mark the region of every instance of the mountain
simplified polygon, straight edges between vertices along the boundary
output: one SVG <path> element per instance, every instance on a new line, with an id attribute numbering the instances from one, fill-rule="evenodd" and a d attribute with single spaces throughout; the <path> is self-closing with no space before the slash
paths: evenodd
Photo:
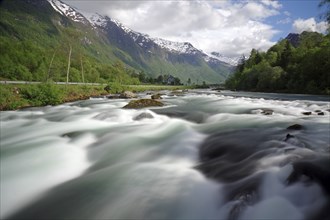
<path id="1" fill-rule="evenodd" d="M 294 33 L 289 33 L 287 37 L 285 39 L 289 41 L 294 47 L 297 47 L 299 45 L 300 39 L 300 34 Z"/>
<path id="2" fill-rule="evenodd" d="M 237 66 L 240 59 L 240 57 L 232 58 L 227 57 L 218 52 L 211 52 L 211 54 L 209 54 L 209 56 L 218 60 L 224 63 L 225 63 L 229 64 L 233 66 Z"/>
<path id="3" fill-rule="evenodd" d="M 69 48 L 73 51 L 73 66 L 77 81 L 80 77 L 79 72 L 82 59 L 89 64 L 84 69 L 88 81 L 113 79 L 116 75 L 109 76 L 107 68 L 114 72 L 120 68 L 129 72 L 143 72 L 152 77 L 156 77 L 160 75 L 172 75 L 180 78 L 182 82 L 186 82 L 190 78 L 192 82 L 218 83 L 225 80 L 234 68 L 231 64 L 210 56 L 197 49 L 187 42 L 174 42 L 158 38 L 153 38 L 147 35 L 134 31 L 123 25 L 118 21 L 109 17 L 81 11 L 58 0 L 4 0 L 0 6 L 1 17 L 0 26 L 0 32 L 2 39 L 2 46 L 8 48 L 15 46 L 15 54 L 18 50 L 26 56 L 30 56 L 27 51 L 20 48 L 19 44 L 27 44 L 35 49 L 32 53 L 39 59 L 37 67 L 33 68 L 28 64 L 22 63 L 20 70 L 14 70 L 7 67 L 1 69 L 9 69 L 5 73 L 0 71 L 0 77 L 6 78 L 10 75 L 8 71 L 16 74 L 14 78 L 19 79 L 26 75 L 35 80 L 46 77 L 41 72 L 46 70 L 49 63 L 54 62 L 51 69 L 55 73 L 51 75 L 56 78 L 65 78 L 63 63 L 67 63 L 66 58 Z M 12 59 L 13 54 L 1 53 L 0 58 Z M 0 61 L 0 67 L 8 65 Z M 43 61 L 43 68 L 38 68 Z M 54 61 L 51 56 L 56 53 Z M 20 62 L 11 60 L 11 63 Z M 42 59 L 41 53 L 45 53 Z M 19 74 L 15 72 L 24 72 Z M 111 64 L 112 66 L 104 67 Z"/>

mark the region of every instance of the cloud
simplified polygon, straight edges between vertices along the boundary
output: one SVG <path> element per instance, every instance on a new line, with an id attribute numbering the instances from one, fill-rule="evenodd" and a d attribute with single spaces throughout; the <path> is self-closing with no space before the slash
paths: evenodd
<path id="1" fill-rule="evenodd" d="M 282 6 L 278 1 L 272 0 L 262 0 L 261 2 L 266 5 L 269 6 L 270 6 L 276 9 L 280 9 Z"/>
<path id="2" fill-rule="evenodd" d="M 277 24 L 288 24 L 292 22 L 292 19 L 289 17 L 287 17 L 285 18 L 278 21 L 277 20 Z"/>
<path id="3" fill-rule="evenodd" d="M 271 26 L 263 24 L 259 22 L 249 21 L 246 25 L 242 26 L 234 27 L 226 27 L 220 30 L 209 30 L 205 32 L 193 32 L 192 36 L 189 40 L 197 47 L 203 48 L 204 51 L 219 51 L 227 56 L 231 57 L 235 57 L 239 56 L 243 54 L 247 56 L 249 55 L 252 48 L 255 48 L 259 50 L 266 50 L 275 43 L 269 40 L 277 31 L 273 30 Z"/>
<path id="4" fill-rule="evenodd" d="M 325 33 L 328 27 L 326 21 L 316 22 L 315 18 L 311 18 L 305 20 L 303 19 L 298 19 L 293 22 L 293 31 L 297 33 L 300 33 L 304 31 L 310 31 L 314 32 Z"/>
<path id="5" fill-rule="evenodd" d="M 284 11 L 283 14 L 287 16 L 291 16 L 291 13 L 287 11 Z"/>
<path id="6" fill-rule="evenodd" d="M 235 1 L 225 0 L 219 1 L 215 0 L 181 1 L 178 0 L 168 1 L 102 1 L 62 0 L 69 4 L 87 12 L 97 12 L 116 19 L 133 30 L 147 34 L 153 37 L 159 37 L 170 40 L 191 42 L 194 46 L 206 52 L 217 51 L 228 56 L 239 56 L 243 53 L 247 54 L 253 48 L 266 49 L 275 43 L 271 41 L 273 35 L 279 32 L 272 27 L 264 23 L 266 19 L 279 14 L 279 9 L 283 6 L 277 1 L 268 0 L 256 1 Z"/>

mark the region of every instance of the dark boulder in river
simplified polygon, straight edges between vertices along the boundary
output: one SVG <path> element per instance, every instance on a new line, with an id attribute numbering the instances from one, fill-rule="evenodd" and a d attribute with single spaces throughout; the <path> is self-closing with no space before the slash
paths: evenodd
<path id="1" fill-rule="evenodd" d="M 153 99 L 162 99 L 161 94 L 154 94 L 150 97 Z"/>
<path id="2" fill-rule="evenodd" d="M 302 130 L 304 127 L 302 125 L 298 124 L 293 124 L 295 125 L 292 125 L 286 128 L 289 130 Z"/>
<path id="3" fill-rule="evenodd" d="M 126 105 L 122 108 L 131 109 L 136 109 L 150 107 L 160 107 L 165 105 L 161 102 L 156 100 L 150 99 L 138 99 L 140 100 L 135 100 L 131 101 Z"/>

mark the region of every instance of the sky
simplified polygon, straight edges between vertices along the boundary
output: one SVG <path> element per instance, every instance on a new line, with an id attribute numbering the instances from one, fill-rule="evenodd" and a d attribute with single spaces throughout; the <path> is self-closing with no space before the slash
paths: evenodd
<path id="1" fill-rule="evenodd" d="M 144 0 L 146 1 L 132 0 L 128 1 L 122 0 L 61 0 L 68 4 L 86 12 L 95 12 L 102 15 L 106 15 L 119 21 L 124 25 L 135 31 L 147 34 L 152 37 L 157 37 L 172 41 L 185 42 L 190 42 L 195 47 L 202 50 L 207 53 L 214 51 L 221 53 L 225 56 L 234 58 L 243 55 L 249 55 L 252 48 L 264 51 L 273 45 L 279 40 L 286 37 L 290 33 L 300 33 L 303 31 L 313 31 L 325 33 L 327 28 L 327 24 L 321 16 L 325 9 L 318 7 L 320 0 L 201 0 Z"/>

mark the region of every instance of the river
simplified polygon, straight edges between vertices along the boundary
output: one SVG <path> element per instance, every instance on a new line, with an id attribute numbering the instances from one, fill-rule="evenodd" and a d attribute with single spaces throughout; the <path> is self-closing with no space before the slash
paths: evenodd
<path id="1" fill-rule="evenodd" d="M 163 100 L 165 107 L 134 110 L 122 109 L 130 100 L 97 98 L 60 105 L 1 112 L 1 146 L 0 150 L 1 188 L 1 219 L 208 219 L 321 219 L 329 219 L 328 211 L 330 207 L 329 173 L 330 133 L 329 121 L 330 107 L 329 97 L 319 96 L 272 94 L 201 90 L 192 90 L 182 95 L 164 91 Z M 140 93 L 140 97 L 151 97 L 146 93 Z M 310 116 L 302 113 L 311 112 Z M 286 128 L 295 124 L 290 130 Z"/>

